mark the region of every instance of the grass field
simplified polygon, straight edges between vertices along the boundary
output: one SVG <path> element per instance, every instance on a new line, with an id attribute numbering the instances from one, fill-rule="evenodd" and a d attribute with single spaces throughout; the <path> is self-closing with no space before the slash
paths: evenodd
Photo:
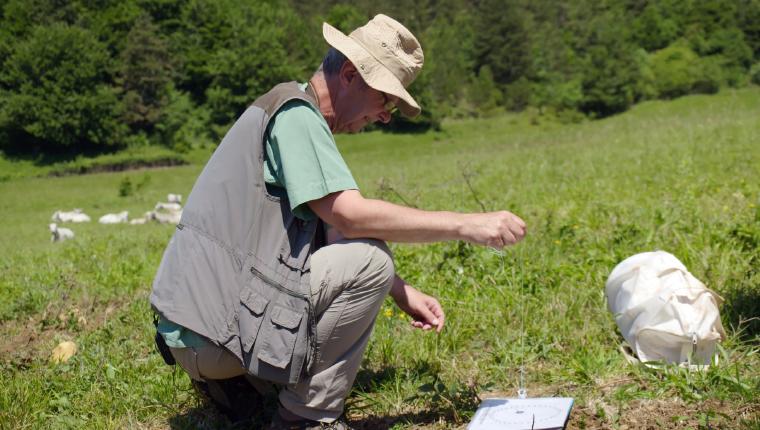
<path id="1" fill-rule="evenodd" d="M 760 429 L 760 209 L 760 88 L 756 88 L 640 104 L 625 114 L 603 120 L 567 125 L 529 114 L 446 123 L 442 132 L 417 135 L 365 134 L 339 137 L 338 143 L 364 194 L 423 208 L 468 211 L 507 209 L 521 216 L 529 224 L 529 237 L 501 258 L 485 249 L 459 243 L 393 246 L 399 273 L 415 286 L 439 298 L 448 315 L 442 335 L 415 331 L 389 300 L 381 312 L 346 411 L 353 424 L 362 429 L 463 429 L 482 397 L 515 394 L 519 364 L 524 354 L 529 395 L 570 396 L 576 399 L 568 429 L 706 428 Z M 172 231 L 172 226 L 73 224 L 76 239 L 60 244 L 50 243 L 47 225 L 54 210 L 80 208 L 93 217 L 126 209 L 137 217 L 171 192 L 187 195 L 202 165 L 52 178 L 32 177 L 28 162 L 16 176 L 13 163 L 2 161 L 0 193 L 0 428 L 222 428 L 225 422 L 193 395 L 187 376 L 164 365 L 154 349 L 148 299 L 153 274 Z M 662 248 L 678 256 L 695 276 L 726 299 L 720 310 L 728 335 L 720 350 L 721 362 L 704 373 L 676 369 L 654 370 L 628 364 L 618 349 L 621 338 L 603 297 L 604 283 L 613 266 L 631 254 Z M 51 350 L 62 340 L 74 340 L 80 350 L 68 363 L 50 363 Z M 134 187 L 131 194 L 120 196 L 126 177 Z M 521 349 L 521 322 L 527 333 Z"/>

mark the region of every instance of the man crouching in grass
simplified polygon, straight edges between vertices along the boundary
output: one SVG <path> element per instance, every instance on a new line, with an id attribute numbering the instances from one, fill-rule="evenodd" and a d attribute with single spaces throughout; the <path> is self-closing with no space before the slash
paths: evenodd
<path id="1" fill-rule="evenodd" d="M 233 420 L 247 419 L 261 412 L 261 403 L 253 400 L 238 401 L 243 391 L 278 389 L 279 408 L 273 415 L 270 429 L 349 429 L 341 416 L 380 307 L 387 293 L 412 319 L 413 327 L 441 332 L 446 316 L 438 301 L 407 284 L 395 271 L 392 255 L 384 241 L 415 242 L 462 240 L 499 249 L 523 239 L 526 224 L 511 212 L 465 213 L 423 211 L 363 197 L 335 144 L 332 133 L 360 131 L 365 125 L 378 121 L 388 123 L 395 108 L 410 118 L 419 114 L 420 107 L 406 90 L 422 68 L 423 52 L 416 38 L 399 22 L 380 14 L 347 36 L 326 23 L 322 33 L 331 47 L 320 68 L 307 83 L 282 83 L 255 101 L 233 125 L 195 183 L 176 231 L 165 252 L 154 282 L 150 301 L 159 318 L 157 339 L 169 346 L 166 359 L 176 361 L 205 393 Z"/>

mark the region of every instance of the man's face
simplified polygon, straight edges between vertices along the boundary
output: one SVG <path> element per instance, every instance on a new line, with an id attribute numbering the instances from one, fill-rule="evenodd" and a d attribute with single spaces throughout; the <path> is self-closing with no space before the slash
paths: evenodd
<path id="1" fill-rule="evenodd" d="M 374 89 L 368 86 L 351 62 L 346 62 L 340 72 L 340 89 L 334 102 L 335 122 L 335 128 L 334 133 L 356 133 L 368 124 L 378 121 L 388 123 L 397 98 L 393 96 Z"/>

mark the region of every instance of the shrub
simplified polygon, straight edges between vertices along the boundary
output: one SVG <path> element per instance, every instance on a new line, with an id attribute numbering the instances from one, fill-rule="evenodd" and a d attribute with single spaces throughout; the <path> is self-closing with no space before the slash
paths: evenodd
<path id="1" fill-rule="evenodd" d="M 187 93 L 170 88 L 168 92 L 168 103 L 163 112 L 160 120 L 156 127 L 160 137 L 161 143 L 183 153 L 192 148 L 202 146 L 210 141 L 208 125 L 209 121 L 209 111 L 203 108 L 195 106 Z"/>
<path id="2" fill-rule="evenodd" d="M 696 69 L 694 75 L 694 81 L 692 85 L 692 92 L 710 94 L 717 93 L 720 88 L 722 82 L 724 82 L 726 73 L 721 67 L 721 59 L 718 55 L 713 57 L 706 57 L 698 59 Z"/>
<path id="3" fill-rule="evenodd" d="M 120 197 L 127 197 L 133 194 L 133 185 L 129 177 L 127 176 L 126 176 L 120 181 L 119 186 L 119 193 L 118 193 Z"/>
<path id="4" fill-rule="evenodd" d="M 495 82 L 490 66 L 486 65 L 481 67 L 477 76 L 472 82 L 469 88 L 469 97 L 474 106 L 481 112 L 486 114 L 494 110 L 502 101 L 503 97 Z"/>
<path id="5" fill-rule="evenodd" d="M 726 70 L 723 66 L 725 60 L 721 55 L 716 55 L 700 58 L 688 45 L 685 41 L 681 40 L 670 46 L 651 55 L 650 62 L 655 87 L 659 96 L 665 98 L 672 98 L 691 93 L 714 93 L 718 91 L 721 85 L 725 80 L 725 74 Z"/>
<path id="6" fill-rule="evenodd" d="M 749 73 L 750 79 L 751 82 L 756 85 L 760 85 L 760 62 L 754 64 L 751 68 Z"/>

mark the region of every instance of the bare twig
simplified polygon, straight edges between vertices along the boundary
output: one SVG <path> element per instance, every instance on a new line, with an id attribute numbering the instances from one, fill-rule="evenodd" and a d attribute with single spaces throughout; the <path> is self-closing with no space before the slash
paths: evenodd
<path id="1" fill-rule="evenodd" d="M 390 192 L 394 194 L 404 205 L 408 207 L 417 208 L 417 206 L 408 202 L 392 185 L 388 184 L 385 178 L 381 177 L 379 185 L 379 190 L 381 194 L 385 194 L 386 192 Z"/>
<path id="2" fill-rule="evenodd" d="M 463 165 L 465 166 L 460 165 L 460 171 L 469 189 L 471 194 L 475 200 L 481 208 L 483 212 L 489 212 L 485 205 L 480 199 L 477 194 L 474 188 L 470 182 L 470 177 L 474 175 L 468 171 L 468 165 Z"/>

